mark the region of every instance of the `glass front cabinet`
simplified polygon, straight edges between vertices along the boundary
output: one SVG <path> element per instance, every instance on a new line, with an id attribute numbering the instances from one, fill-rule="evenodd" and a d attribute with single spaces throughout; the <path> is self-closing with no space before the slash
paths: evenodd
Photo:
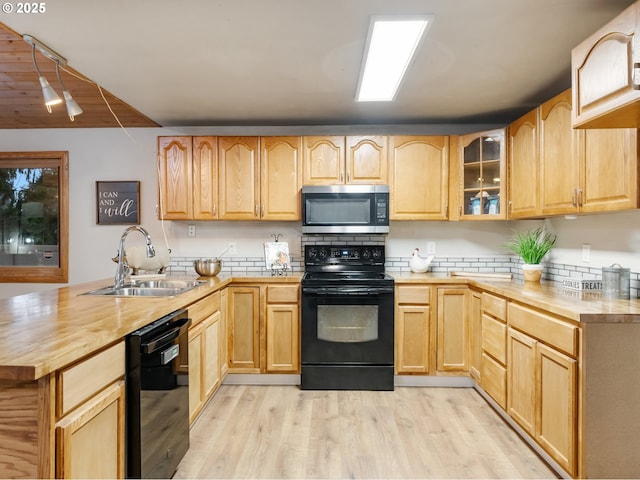
<path id="1" fill-rule="evenodd" d="M 461 202 L 459 211 L 461 220 L 506 219 L 506 160 L 505 129 L 494 130 L 469 134 L 460 137 L 460 156 L 461 162 L 460 169 L 462 184 Z"/>

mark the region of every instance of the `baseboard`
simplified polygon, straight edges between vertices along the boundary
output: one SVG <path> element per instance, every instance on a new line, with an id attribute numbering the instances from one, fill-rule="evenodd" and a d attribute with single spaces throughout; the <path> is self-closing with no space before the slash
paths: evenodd
<path id="1" fill-rule="evenodd" d="M 403 387 L 456 387 L 469 388 L 475 386 L 473 381 L 470 377 L 454 376 L 433 376 L 411 375 L 396 375 L 394 378 L 394 386 Z M 242 374 L 228 374 L 222 384 L 229 385 L 300 385 L 300 374 Z"/>
<path id="2" fill-rule="evenodd" d="M 462 376 L 435 376 L 413 375 L 396 375 L 394 378 L 394 385 L 401 387 L 442 387 L 465 388 L 469 388 L 474 386 L 474 382 L 471 378 Z"/>
<path id="3" fill-rule="evenodd" d="M 223 384 L 228 385 L 300 385 L 300 374 L 228 374 L 224 379 Z"/>

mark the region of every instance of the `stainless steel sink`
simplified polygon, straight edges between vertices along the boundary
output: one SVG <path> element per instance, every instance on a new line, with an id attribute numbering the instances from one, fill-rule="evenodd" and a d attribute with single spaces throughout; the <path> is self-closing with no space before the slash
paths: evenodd
<path id="1" fill-rule="evenodd" d="M 105 287 L 87 292 L 82 295 L 120 296 L 123 297 L 168 297 L 175 296 L 188 291 L 206 282 L 200 281 L 163 280 L 148 280 L 150 281 L 133 282 L 126 284 L 120 288 L 114 288 L 114 286 Z"/>

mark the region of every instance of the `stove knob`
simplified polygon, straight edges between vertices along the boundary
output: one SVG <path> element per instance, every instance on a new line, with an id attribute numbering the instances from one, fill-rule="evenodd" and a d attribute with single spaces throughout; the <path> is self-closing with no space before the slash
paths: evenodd
<path id="1" fill-rule="evenodd" d="M 310 248 L 309 248 L 307 252 L 307 255 L 309 259 L 313 259 L 317 258 L 318 254 L 318 252 L 316 248 L 314 247 Z"/>
<path id="2" fill-rule="evenodd" d="M 373 258 L 376 259 L 380 259 L 382 256 L 382 250 L 378 248 L 377 248 L 373 250 Z"/>
<path id="3" fill-rule="evenodd" d="M 364 259 L 369 259 L 371 256 L 371 252 L 368 248 L 364 248 L 366 249 L 363 249 L 362 256 Z"/>
<path id="4" fill-rule="evenodd" d="M 324 259 L 327 257 L 328 253 L 326 248 L 320 248 L 319 251 L 319 257 L 320 259 Z"/>

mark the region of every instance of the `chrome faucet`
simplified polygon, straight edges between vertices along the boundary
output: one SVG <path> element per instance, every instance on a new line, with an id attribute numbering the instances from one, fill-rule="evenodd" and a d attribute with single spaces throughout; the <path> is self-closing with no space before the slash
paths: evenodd
<path id="1" fill-rule="evenodd" d="M 124 230 L 120 239 L 118 253 L 118 263 L 114 283 L 114 288 L 120 288 L 123 286 L 125 277 L 130 273 L 130 268 L 124 261 L 124 241 L 130 231 L 137 230 L 146 238 L 146 249 L 147 257 L 151 257 L 155 256 L 155 250 L 152 244 L 150 236 L 146 230 L 140 226 L 131 226 Z"/>

